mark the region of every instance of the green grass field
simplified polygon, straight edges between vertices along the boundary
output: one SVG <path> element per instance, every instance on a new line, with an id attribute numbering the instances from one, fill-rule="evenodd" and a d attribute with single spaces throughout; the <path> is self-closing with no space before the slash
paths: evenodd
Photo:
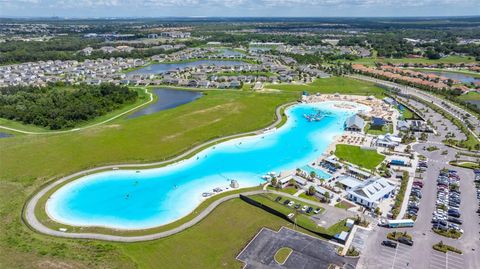
<path id="1" fill-rule="evenodd" d="M 389 133 L 392 133 L 393 129 L 393 125 L 392 124 L 388 124 L 380 127 L 375 126 L 375 127 L 370 124 L 366 124 L 365 128 L 364 129 L 366 133 L 374 135 L 381 135 Z"/>
<path id="2" fill-rule="evenodd" d="M 203 221 L 197 225 L 183 232 L 170 237 L 150 242 L 121 245 L 124 252 L 141 268 L 242 268 L 244 264 L 234 259 L 238 254 L 263 226 L 276 230 L 282 226 L 293 227 L 290 223 L 283 219 L 268 213 L 261 209 L 248 204 L 238 199 L 234 199 L 219 206 Z"/>
<path id="3" fill-rule="evenodd" d="M 72 133 L 41 135 L 18 135 L 0 140 L 0 228 L 0 268 L 193 268 L 239 268 L 243 266 L 234 258 L 263 225 L 275 229 L 288 224 L 283 220 L 238 200 L 233 200 L 221 205 L 197 225 L 179 234 L 163 239 L 144 243 L 126 244 L 55 238 L 33 232 L 21 220 L 22 208 L 28 197 L 37 191 L 48 181 L 82 169 L 108 164 L 132 162 L 142 163 L 167 159 L 213 138 L 259 129 L 273 122 L 275 108 L 279 105 L 296 100 L 299 96 L 299 90 L 258 93 L 247 91 L 220 91 L 212 90 L 196 101 L 176 108 L 133 119 L 119 118 L 104 125 Z M 381 93 L 381 89 L 369 84 L 342 78 L 331 78 L 320 83 L 324 92 L 336 92 L 344 88 L 359 94 Z M 340 224 L 333 229 L 340 229 Z"/>
<path id="4" fill-rule="evenodd" d="M 465 101 L 480 101 L 480 93 L 476 92 L 469 92 L 469 93 L 461 95 L 458 97 L 456 97 L 460 100 Z"/>
<path id="5" fill-rule="evenodd" d="M 287 259 L 292 252 L 293 250 L 290 248 L 286 247 L 282 247 L 276 252 L 274 258 L 276 262 L 280 264 L 284 264 Z"/>
<path id="6" fill-rule="evenodd" d="M 282 90 L 286 91 L 301 92 L 305 91 L 311 94 L 318 93 L 332 94 L 337 93 L 343 94 L 362 95 L 373 95 L 379 97 L 383 97 L 383 89 L 376 86 L 372 83 L 355 80 L 343 77 L 330 77 L 332 78 L 318 79 L 311 83 L 302 85 L 297 84 L 269 84 L 265 85 L 265 88 Z"/>
<path id="7" fill-rule="evenodd" d="M 359 166 L 370 170 L 374 168 L 382 162 L 386 158 L 382 155 L 373 150 L 368 150 L 362 149 L 358 146 L 347 145 L 343 144 L 336 145 L 336 149 L 334 154 L 339 158 L 346 161 Z"/>

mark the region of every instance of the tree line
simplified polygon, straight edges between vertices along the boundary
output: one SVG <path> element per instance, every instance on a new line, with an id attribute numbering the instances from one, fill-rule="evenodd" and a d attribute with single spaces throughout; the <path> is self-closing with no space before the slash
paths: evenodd
<path id="1" fill-rule="evenodd" d="M 44 127 L 54 130 L 74 127 L 79 123 L 95 118 L 117 109 L 127 104 L 134 103 L 138 97 L 138 93 L 124 86 L 119 86 L 111 84 L 103 84 L 95 86 L 83 85 L 74 86 L 67 88 L 56 85 L 50 85 L 46 87 L 28 86 L 11 86 L 0 88 L 0 117 L 11 120 L 19 121 L 26 124 L 31 124 Z"/>

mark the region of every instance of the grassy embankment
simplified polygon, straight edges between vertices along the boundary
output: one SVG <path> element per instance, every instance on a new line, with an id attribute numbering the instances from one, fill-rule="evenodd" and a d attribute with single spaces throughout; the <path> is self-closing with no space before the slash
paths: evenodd
<path id="1" fill-rule="evenodd" d="M 38 234 L 27 228 L 20 219 L 23 204 L 28 197 L 48 181 L 85 168 L 115 163 L 136 162 L 140 163 L 167 159 L 210 139 L 231 134 L 259 129 L 273 122 L 275 106 L 298 99 L 299 88 L 285 92 L 253 93 L 242 91 L 208 91 L 205 96 L 194 102 L 172 109 L 133 119 L 120 118 L 101 126 L 73 133 L 36 136 L 20 135 L 0 140 L 0 211 L 2 232 L 0 236 L 0 268 L 7 268 L 157 268 L 161 267 L 172 268 L 238 268 L 242 265 L 235 260 L 235 256 L 263 225 L 274 229 L 290 225 L 285 221 L 236 199 L 222 204 L 205 219 L 193 227 L 181 233 L 162 239 L 144 243 L 124 244 L 55 238 Z M 343 78 L 334 78 L 318 83 L 326 86 L 319 89 L 315 86 L 315 91 L 342 92 L 350 82 L 354 83 L 358 94 L 381 93 L 381 89 L 367 83 L 361 83 Z M 338 84 L 329 81 L 344 81 Z"/>
<path id="2" fill-rule="evenodd" d="M 373 169 L 381 163 L 386 157 L 378 153 L 374 150 L 369 150 L 360 148 L 359 146 L 355 146 L 343 144 L 336 145 L 336 149 L 334 154 L 340 159 L 359 166 L 369 170 Z"/>

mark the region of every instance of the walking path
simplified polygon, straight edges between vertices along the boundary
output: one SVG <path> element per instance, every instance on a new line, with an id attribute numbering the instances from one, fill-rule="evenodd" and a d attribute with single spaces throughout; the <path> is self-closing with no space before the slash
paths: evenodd
<path id="1" fill-rule="evenodd" d="M 26 131 L 14 128 L 12 128 L 0 125 L 0 129 L 5 129 L 7 130 L 25 134 L 38 135 L 53 134 L 57 134 L 74 132 L 79 131 L 97 126 L 104 124 L 120 117 L 137 109 L 150 103 L 154 100 L 153 94 L 149 92 L 148 91 L 146 87 L 145 89 L 145 93 L 149 95 L 149 101 L 148 101 L 137 106 L 105 120 L 101 122 L 90 125 L 84 127 L 61 131 L 54 131 L 36 132 Z"/>
<path id="2" fill-rule="evenodd" d="M 49 184 L 34 195 L 27 203 L 24 209 L 23 217 L 27 224 L 35 230 L 45 234 L 56 236 L 74 238 L 84 238 L 114 241 L 130 242 L 151 240 L 167 236 L 189 227 L 199 221 L 198 217 L 202 215 L 203 217 L 207 215 L 209 211 L 204 215 L 201 214 L 195 218 L 196 222 L 191 221 L 182 225 L 183 229 L 178 230 L 178 227 L 172 230 L 173 233 L 166 232 L 138 237 L 127 237 L 107 235 L 97 234 L 65 233 L 53 230 L 43 225 L 37 218 L 35 214 L 35 208 L 39 200 L 52 189 L 70 180 L 96 172 L 111 169 L 135 167 L 148 167 L 171 163 L 182 159 L 199 150 L 205 147 L 227 139 L 237 138 L 242 136 L 260 134 L 266 129 L 275 128 L 282 120 L 281 110 L 296 103 L 291 102 L 277 107 L 275 113 L 276 117 L 276 121 L 267 127 L 260 130 L 231 135 L 214 139 L 192 148 L 177 156 L 171 159 L 152 163 L 140 164 L 125 164 L 109 165 L 83 170 L 61 178 Z M 237 195 L 233 195 L 228 199 L 223 198 L 218 201 L 225 201 L 239 196 Z M 210 210 L 210 211 L 221 202 L 216 201 L 206 209 L 215 204 Z M 121 240 L 125 237 L 125 241 Z"/>

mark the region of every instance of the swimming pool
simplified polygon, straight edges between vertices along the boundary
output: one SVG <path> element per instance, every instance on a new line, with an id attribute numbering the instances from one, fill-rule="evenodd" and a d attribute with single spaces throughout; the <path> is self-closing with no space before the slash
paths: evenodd
<path id="1" fill-rule="evenodd" d="M 309 165 L 306 165 L 300 168 L 300 169 L 308 173 L 309 175 L 312 171 L 314 171 L 317 177 L 322 178 L 326 180 L 328 180 L 333 177 L 332 176 L 332 175 L 320 169 L 315 168 Z"/>
<path id="2" fill-rule="evenodd" d="M 138 171 L 126 170 L 116 170 L 89 175 L 68 183 L 52 194 L 46 204 L 46 209 L 49 216 L 58 222 L 76 226 L 100 226 L 118 229 L 143 229 L 167 224 L 186 215 L 203 201 L 202 193 L 210 191 L 214 188 L 228 186 L 231 179 L 236 179 L 241 187 L 255 186 L 264 182 L 260 177 L 270 171 L 279 171 L 292 170 L 301 167 L 318 157 L 328 146 L 334 137 L 342 133 L 345 119 L 361 109 L 369 109 L 363 105 L 355 104 L 355 109 L 343 110 L 336 107 L 334 101 L 316 104 L 298 104 L 286 110 L 289 119 L 285 125 L 274 131 L 259 135 L 231 140 L 203 150 L 191 158 L 165 167 Z M 320 121 L 307 121 L 303 115 L 312 113 L 318 110 L 331 113 Z"/>

